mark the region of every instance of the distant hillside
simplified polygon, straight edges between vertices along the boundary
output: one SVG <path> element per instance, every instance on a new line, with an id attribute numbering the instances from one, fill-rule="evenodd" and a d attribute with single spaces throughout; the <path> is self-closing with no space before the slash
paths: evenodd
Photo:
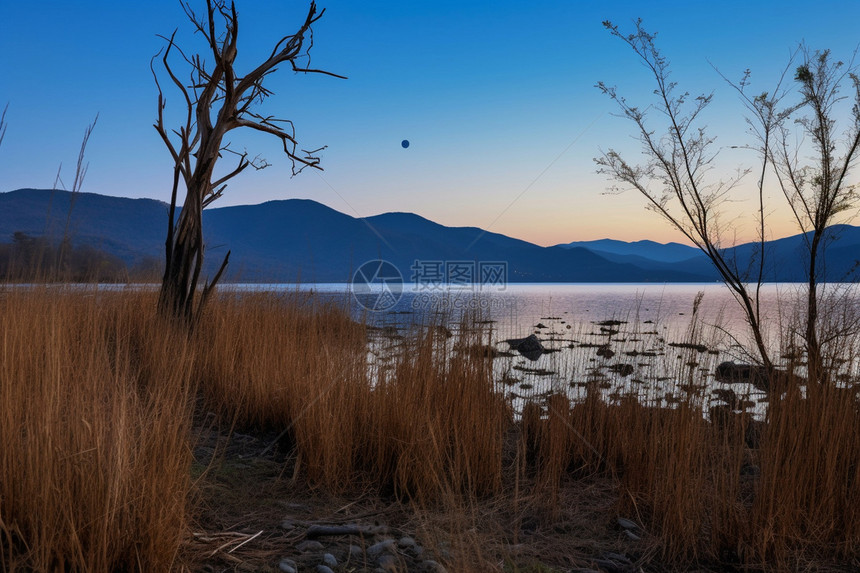
<path id="1" fill-rule="evenodd" d="M 627 264 L 614 263 L 584 249 L 545 248 L 523 241 L 469 227 L 445 227 L 413 214 L 391 213 L 365 218 L 354 218 L 312 201 L 294 199 L 268 202 L 260 205 L 212 209 L 205 212 L 204 221 L 210 253 L 232 250 L 232 278 L 240 280 L 299 280 L 313 282 L 336 282 L 349 280 L 356 269 L 368 259 L 385 259 L 396 265 L 407 282 L 413 279 L 412 267 L 416 261 L 503 261 L 508 263 L 508 277 L 510 282 L 604 282 L 701 281 L 704 277 L 676 269 L 656 271 Z"/>
<path id="2" fill-rule="evenodd" d="M 88 193 L 79 193 L 73 197 L 71 193 L 59 190 L 23 189 L 6 193 L 0 193 L 0 242 L 10 242 L 14 232 L 22 232 L 31 236 L 43 236 L 58 242 L 66 233 L 76 245 L 88 246 L 108 252 L 118 257 L 128 264 L 134 264 L 146 257 L 162 257 L 168 214 L 168 205 L 157 200 L 120 198 Z"/>
<path id="3" fill-rule="evenodd" d="M 860 280 L 858 265 L 860 261 L 860 227 L 848 225 L 835 225 L 827 229 L 824 242 L 825 249 L 818 266 L 818 275 L 829 282 L 852 282 Z M 801 282 L 806 280 L 805 270 L 810 262 L 804 234 L 799 234 L 766 243 L 766 257 L 765 276 L 768 281 Z M 748 265 L 753 253 L 757 251 L 759 245 L 752 243 L 738 246 L 730 250 L 731 255 L 736 255 L 740 269 Z"/>
<path id="4" fill-rule="evenodd" d="M 653 261 L 673 263 L 704 256 L 698 248 L 673 242 L 663 244 L 648 240 L 644 240 L 633 242 L 627 242 L 610 239 L 602 239 L 591 241 L 579 241 L 558 245 L 563 248 L 569 248 L 580 247 L 605 256 L 611 260 L 618 260 L 616 256 L 632 256 L 639 257 Z"/>
<path id="5" fill-rule="evenodd" d="M 663 245 L 648 240 L 631 243 L 609 240 L 582 242 L 546 248 L 474 227 L 446 227 L 410 213 L 388 213 L 365 218 L 352 217 L 310 200 L 293 199 L 254 205 L 208 209 L 204 213 L 207 270 L 211 274 L 229 248 L 232 252 L 227 280 L 254 282 L 346 282 L 364 261 L 383 258 L 397 265 L 406 281 L 412 281 L 415 261 L 507 262 L 509 282 L 710 282 L 718 279 L 708 261 L 693 248 L 675 243 Z M 66 233 L 75 245 L 93 247 L 117 257 L 130 266 L 162 259 L 169 205 L 155 200 L 119 198 L 87 193 L 72 195 L 66 191 L 25 189 L 0 194 L 0 242 L 10 242 L 15 231 L 58 242 Z M 826 277 L 830 280 L 844 280 L 860 255 L 860 228 L 845 226 L 834 229 L 826 260 Z M 803 269 L 796 264 L 803 257 L 802 235 L 771 242 L 768 246 L 768 280 L 803 281 Z M 744 266 L 756 246 L 743 244 L 730 252 Z"/>

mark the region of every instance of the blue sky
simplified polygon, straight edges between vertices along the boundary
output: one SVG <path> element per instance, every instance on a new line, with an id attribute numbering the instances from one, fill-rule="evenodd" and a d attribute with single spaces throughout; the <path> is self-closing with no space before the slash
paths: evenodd
<path id="1" fill-rule="evenodd" d="M 322 174 L 307 170 L 294 179 L 276 140 L 249 134 L 232 136 L 235 147 L 263 155 L 273 166 L 235 178 L 216 207 L 295 197 L 310 198 L 357 217 L 392 211 L 410 211 L 447 225 L 475 225 L 541 244 L 603 238 L 678 240 L 657 216 L 643 210 L 644 201 L 632 193 L 605 195 L 608 182 L 595 172 L 593 158 L 608 147 L 636 151 L 630 125 L 613 115 L 614 107 L 593 85 L 600 80 L 616 85 L 633 100 L 647 102 L 652 84 L 632 53 L 603 29 L 601 22 L 607 18 L 627 29 L 640 16 L 673 64 L 674 78 L 689 92 L 715 91 L 715 100 L 705 119 L 723 147 L 746 142 L 742 107 L 708 62 L 734 78 L 750 67 L 762 90 L 771 84 L 800 40 L 815 48 L 830 48 L 838 58 L 849 59 L 859 41 L 860 1 L 707 2 L 551 1 L 518 2 L 319 0 L 327 13 L 315 28 L 314 65 L 350 77 L 346 80 L 281 72 L 268 85 L 277 94 L 264 104 L 267 112 L 294 120 L 300 142 L 309 149 L 325 145 Z M 152 125 L 156 111 L 156 92 L 149 69 L 150 59 L 164 43 L 156 36 L 178 30 L 182 46 L 197 46 L 177 1 L 165 0 L 142 2 L 83 0 L 73 2 L 0 0 L 0 105 L 9 102 L 8 131 L 0 151 L 0 191 L 51 185 L 61 161 L 69 184 L 83 130 L 98 112 L 99 120 L 88 149 L 89 171 L 83 191 L 169 200 L 172 164 Z M 308 3 L 239 0 L 239 68 L 249 67 L 268 53 L 276 39 L 298 27 Z M 728 170 L 751 159 L 735 150 L 720 154 L 720 169 Z M 776 236 L 795 231 L 778 208 L 771 217 Z M 168 114 L 181 111 L 179 95 L 168 92 Z M 733 208 L 743 211 L 749 203 L 742 192 Z M 738 218 L 738 236 L 751 232 Z"/>

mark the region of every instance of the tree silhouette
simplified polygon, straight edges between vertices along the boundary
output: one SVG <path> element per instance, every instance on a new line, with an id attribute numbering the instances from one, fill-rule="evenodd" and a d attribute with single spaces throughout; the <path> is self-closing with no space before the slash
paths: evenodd
<path id="1" fill-rule="evenodd" d="M 312 25 L 322 17 L 324 10 L 318 12 L 315 2 L 310 3 L 306 18 L 297 31 L 278 40 L 268 58 L 243 75 L 235 70 L 239 24 L 235 3 L 222 0 L 206 0 L 206 16 L 198 16 L 187 1 L 180 2 L 195 30 L 205 39 L 212 60 L 209 64 L 201 54 L 186 55 L 175 42 L 176 32 L 165 38 L 166 48 L 153 58 L 152 69 L 158 91 L 158 113 L 155 127 L 169 151 L 174 164 L 174 173 L 165 250 L 166 259 L 159 299 L 159 308 L 164 314 L 191 322 L 207 301 L 229 261 L 229 251 L 214 277 L 205 283 L 199 295 L 199 304 L 195 307 L 204 256 L 202 210 L 221 196 L 228 182 L 251 165 L 259 170 L 269 164 L 232 149 L 224 137 L 232 130 L 244 128 L 265 133 L 281 140 L 284 154 L 291 160 L 293 175 L 307 167 L 321 169 L 317 153 L 323 148 L 307 151 L 299 147 L 293 124 L 290 120 L 262 114 L 256 109 L 273 93 L 264 86 L 265 79 L 287 62 L 295 72 L 338 75 L 309 67 L 309 51 L 313 45 Z M 186 107 L 185 122 L 176 129 L 169 130 L 164 122 L 165 96 L 154 65 L 159 56 L 165 74 L 182 96 Z M 232 170 L 217 178 L 214 174 L 217 161 L 226 154 L 235 155 L 237 162 Z M 181 80 L 170 61 L 175 52 L 186 67 L 190 82 Z M 180 184 L 185 187 L 185 199 L 177 216 L 177 201 Z"/>

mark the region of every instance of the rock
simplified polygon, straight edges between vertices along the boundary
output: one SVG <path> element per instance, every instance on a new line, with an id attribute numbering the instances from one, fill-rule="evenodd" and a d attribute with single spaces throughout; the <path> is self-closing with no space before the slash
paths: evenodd
<path id="1" fill-rule="evenodd" d="M 355 560 L 361 559 L 364 555 L 364 551 L 361 546 L 354 545 L 350 545 L 348 550 L 349 558 L 352 559 L 357 559 Z"/>
<path id="2" fill-rule="evenodd" d="M 373 526 L 347 525 L 340 526 L 318 525 L 311 525 L 306 532 L 306 538 L 311 539 L 327 536 L 337 536 L 352 535 L 365 537 L 369 537 L 379 534 L 384 533 L 385 527 Z"/>
<path id="3" fill-rule="evenodd" d="M 425 560 L 418 564 L 417 570 L 422 573 L 447 573 L 446 568 L 437 562 L 432 560 Z"/>
<path id="4" fill-rule="evenodd" d="M 630 364 L 622 363 L 617 363 L 609 366 L 609 370 L 618 374 L 622 377 L 626 377 L 632 375 L 634 371 L 634 367 Z"/>
<path id="5" fill-rule="evenodd" d="M 295 529 L 295 525 L 289 520 L 285 520 L 280 523 L 280 528 L 285 530 L 287 531 L 291 531 Z"/>
<path id="6" fill-rule="evenodd" d="M 627 565 L 631 565 L 632 563 L 629 558 L 624 555 L 618 553 L 610 552 L 606 552 L 603 554 L 603 558 L 607 559 L 623 564 Z"/>
<path id="7" fill-rule="evenodd" d="M 325 553 L 322 558 L 323 564 L 327 566 L 332 568 L 337 567 L 338 563 L 336 558 L 331 553 Z"/>
<path id="8" fill-rule="evenodd" d="M 730 361 L 719 363 L 715 371 L 715 380 L 722 382 L 733 384 L 742 383 L 751 383 L 757 388 L 766 392 L 769 387 L 769 383 L 766 368 L 758 365 L 737 363 Z"/>
<path id="9" fill-rule="evenodd" d="M 319 551 L 325 548 L 324 547 L 323 544 L 319 542 L 310 540 L 305 540 L 296 545 L 296 549 L 303 553 L 308 552 L 315 551 Z"/>
<path id="10" fill-rule="evenodd" d="M 639 526 L 634 522 L 628 519 L 621 517 L 617 517 L 617 523 L 622 529 L 635 531 L 639 529 Z"/>
<path id="11" fill-rule="evenodd" d="M 385 553 L 393 553 L 396 549 L 396 542 L 392 539 L 386 539 L 371 546 L 367 549 L 367 554 L 373 558 L 376 558 Z"/>
<path id="12" fill-rule="evenodd" d="M 718 399 L 723 401 L 728 406 L 732 409 L 737 409 L 739 404 L 739 399 L 735 391 L 730 388 L 716 388 L 712 390 L 712 394 Z"/>
<path id="13" fill-rule="evenodd" d="M 423 548 L 416 542 L 414 538 L 408 536 L 404 536 L 398 540 L 397 545 L 400 549 L 412 557 L 416 557 L 420 556 L 423 552 Z"/>
<path id="14" fill-rule="evenodd" d="M 382 554 L 376 561 L 378 567 L 383 570 L 389 572 L 395 572 L 399 570 L 398 563 L 398 559 L 395 555 L 389 554 Z"/>
<path id="15" fill-rule="evenodd" d="M 615 353 L 608 345 L 603 345 L 598 347 L 597 351 L 597 355 L 605 358 L 610 359 L 614 357 Z"/>
<path id="16" fill-rule="evenodd" d="M 334 572 L 331 568 L 326 565 L 320 564 L 321 565 L 317 565 L 315 569 L 316 573 L 334 573 Z"/>
<path id="17" fill-rule="evenodd" d="M 452 338 L 453 334 L 450 329 L 442 325 L 436 325 L 433 329 L 434 333 L 445 338 Z"/>
<path id="18" fill-rule="evenodd" d="M 515 350 L 525 357 L 530 360 L 535 361 L 546 351 L 538 338 L 533 334 L 525 338 L 519 339 L 510 339 L 506 340 L 512 350 Z"/>
<path id="19" fill-rule="evenodd" d="M 287 573 L 297 573 L 296 563 L 291 560 L 287 559 L 282 559 L 280 562 L 278 567 L 280 572 Z"/>
<path id="20" fill-rule="evenodd" d="M 637 535 L 629 530 L 625 529 L 624 534 L 627 539 L 631 541 L 639 541 L 642 539 Z"/>

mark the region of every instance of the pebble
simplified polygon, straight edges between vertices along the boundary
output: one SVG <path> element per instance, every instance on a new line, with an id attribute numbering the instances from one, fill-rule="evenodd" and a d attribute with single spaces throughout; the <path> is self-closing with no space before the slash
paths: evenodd
<path id="1" fill-rule="evenodd" d="M 603 558 L 618 562 L 624 564 L 631 564 L 630 559 L 626 557 L 628 556 L 617 553 L 611 552 L 606 552 L 603 554 Z"/>
<path id="2" fill-rule="evenodd" d="M 287 531 L 291 531 L 295 529 L 295 525 L 289 520 L 285 520 L 280 523 L 280 528 L 285 530 Z"/>
<path id="3" fill-rule="evenodd" d="M 282 559 L 279 564 L 279 570 L 283 573 L 297 573 L 296 565 L 293 561 L 286 559 Z"/>
<path id="4" fill-rule="evenodd" d="M 387 572 L 394 572 L 398 570 L 398 558 L 391 554 L 382 554 L 377 560 L 377 564 L 379 568 Z"/>
<path id="5" fill-rule="evenodd" d="M 302 552 L 316 551 L 320 551 L 324 548 L 323 544 L 319 542 L 311 540 L 306 540 L 296 545 L 296 549 Z"/>
<path id="6" fill-rule="evenodd" d="M 351 559 L 360 559 L 363 557 L 364 551 L 360 546 L 354 545 L 350 545 L 348 551 Z"/>
<path id="7" fill-rule="evenodd" d="M 396 546 L 396 542 L 392 539 L 386 539 L 369 547 L 367 550 L 368 555 L 375 558 L 384 553 L 389 552 L 393 552 Z"/>
<path id="8" fill-rule="evenodd" d="M 322 565 L 317 565 L 315 569 L 316 573 L 334 573 L 334 572 L 330 567 L 320 564 Z"/>
<path id="9" fill-rule="evenodd" d="M 418 544 L 414 538 L 408 536 L 404 536 L 398 540 L 397 544 L 399 548 L 407 554 L 415 558 L 420 557 L 423 553 L 424 549 Z"/>
<path id="10" fill-rule="evenodd" d="M 631 541 L 639 541 L 641 540 L 640 536 L 636 535 L 631 531 L 626 529 L 625 528 L 624 533 L 627 539 Z"/>
<path id="11" fill-rule="evenodd" d="M 632 521 L 622 517 L 618 517 L 617 522 L 620 527 L 626 530 L 636 530 L 640 528 L 636 523 Z"/>
<path id="12" fill-rule="evenodd" d="M 418 565 L 418 570 L 424 573 L 447 573 L 446 568 L 437 562 L 432 560 L 425 560 Z"/>
<path id="13" fill-rule="evenodd" d="M 337 567 L 338 563 L 336 558 L 331 553 L 325 553 L 322 558 L 323 564 L 327 566 L 332 568 Z"/>

